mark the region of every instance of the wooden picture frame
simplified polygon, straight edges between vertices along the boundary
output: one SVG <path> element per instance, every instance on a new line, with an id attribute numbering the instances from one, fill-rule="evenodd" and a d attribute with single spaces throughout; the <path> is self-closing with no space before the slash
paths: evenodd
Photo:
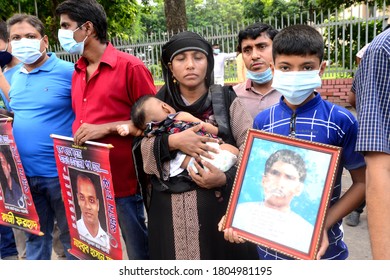
<path id="1" fill-rule="evenodd" d="M 224 228 L 233 228 L 239 236 L 249 241 L 297 259 L 315 259 L 318 249 L 327 210 L 339 164 L 341 148 L 333 146 L 279 135 L 258 130 L 250 129 L 247 135 L 244 151 L 237 172 L 226 215 Z"/>

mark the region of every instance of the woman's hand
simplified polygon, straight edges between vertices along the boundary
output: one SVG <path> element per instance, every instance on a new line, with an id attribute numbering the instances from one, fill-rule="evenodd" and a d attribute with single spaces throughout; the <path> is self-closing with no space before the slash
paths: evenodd
<path id="1" fill-rule="evenodd" d="M 198 171 L 198 173 L 195 173 L 193 169 L 189 167 L 189 174 L 194 182 L 200 187 L 203 188 L 207 189 L 211 189 L 219 187 L 226 185 L 226 175 L 220 170 L 207 161 L 206 160 L 202 160 L 201 162 L 204 168 L 201 167 L 198 162 L 195 161 L 194 164 Z"/>
<path id="2" fill-rule="evenodd" d="M 200 124 L 181 132 L 173 134 L 169 136 L 169 144 L 170 150 L 179 150 L 188 155 L 197 159 L 201 156 L 212 159 L 212 155 L 208 153 L 210 151 L 218 154 L 218 150 L 206 144 L 206 142 L 218 142 L 218 139 L 211 138 L 207 136 L 202 136 L 195 133 L 202 128 L 202 124 Z"/>

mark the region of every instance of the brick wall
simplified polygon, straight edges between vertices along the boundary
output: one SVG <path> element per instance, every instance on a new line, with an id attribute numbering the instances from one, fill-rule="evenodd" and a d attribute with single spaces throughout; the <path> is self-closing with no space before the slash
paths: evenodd
<path id="1" fill-rule="evenodd" d="M 327 100 L 331 102 L 342 106 L 345 107 L 352 106 L 347 102 L 347 97 L 350 92 L 352 85 L 353 79 L 351 78 L 348 78 L 344 79 L 335 79 L 323 80 L 322 82 L 322 86 L 320 89 L 316 89 L 321 93 L 322 98 Z"/>
<path id="2" fill-rule="evenodd" d="M 322 80 L 322 87 L 316 90 L 321 93 L 322 98 L 339 105 L 344 107 L 348 107 L 352 106 L 348 103 L 347 98 L 351 88 L 353 79 L 351 78 L 344 79 L 328 79 Z M 162 86 L 156 86 L 157 92 Z M 233 84 L 227 83 L 227 85 L 235 85 Z"/>

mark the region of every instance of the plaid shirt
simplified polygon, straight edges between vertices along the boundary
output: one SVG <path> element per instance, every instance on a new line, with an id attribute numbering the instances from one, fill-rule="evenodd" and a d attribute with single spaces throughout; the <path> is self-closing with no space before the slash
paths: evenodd
<path id="1" fill-rule="evenodd" d="M 358 137 L 356 145 L 356 151 L 375 151 L 390 154 L 390 82 L 390 29 L 377 36 L 372 42 L 366 51 L 363 59 L 358 69 L 353 83 L 352 90 L 356 93 L 357 101 L 357 109 L 359 126 L 358 133 Z"/>

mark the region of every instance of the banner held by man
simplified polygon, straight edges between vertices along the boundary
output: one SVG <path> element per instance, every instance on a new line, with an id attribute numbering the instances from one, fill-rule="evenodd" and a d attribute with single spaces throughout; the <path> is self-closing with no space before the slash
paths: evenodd
<path id="1" fill-rule="evenodd" d="M 71 245 L 70 253 L 80 259 L 97 259 L 101 260 L 122 259 L 122 252 L 120 238 L 120 233 L 116 210 L 109 159 L 109 153 L 112 145 L 89 141 L 82 146 L 74 145 L 73 138 L 52 134 L 54 145 L 55 155 L 61 186 L 71 238 Z"/>
<path id="2" fill-rule="evenodd" d="M 34 205 L 30 190 L 12 133 L 12 118 L 4 116 L 3 118 L 0 118 L 0 159 L 1 163 L 0 174 L 0 211 L 1 215 L 0 220 L 0 224 L 23 230 L 34 234 L 42 236 L 43 234 L 40 230 L 39 218 Z"/>

